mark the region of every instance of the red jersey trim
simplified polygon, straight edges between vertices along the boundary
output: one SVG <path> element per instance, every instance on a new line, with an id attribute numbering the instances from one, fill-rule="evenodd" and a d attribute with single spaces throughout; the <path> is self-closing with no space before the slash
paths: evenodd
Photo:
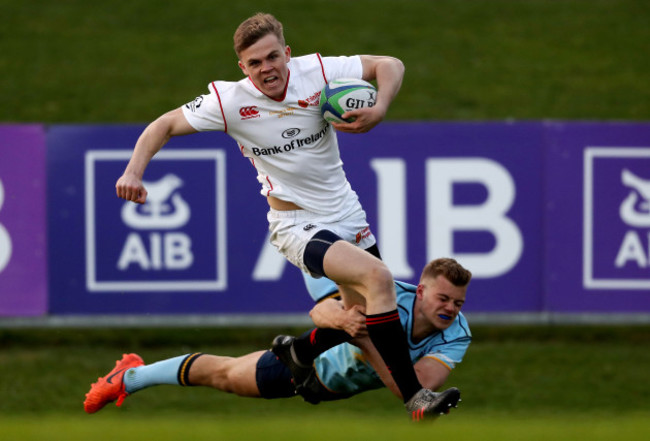
<path id="1" fill-rule="evenodd" d="M 227 123 L 225 113 L 224 113 L 220 95 L 216 87 L 214 82 L 211 83 L 211 84 L 217 96 L 219 103 L 220 108 L 224 122 L 224 133 L 227 133 Z"/>
<path id="2" fill-rule="evenodd" d="M 270 188 L 267 193 L 267 196 L 269 196 L 271 191 L 273 191 L 273 185 L 270 180 L 268 176 L 266 176 L 266 179 L 270 187 Z"/>
<path id="3" fill-rule="evenodd" d="M 324 67 L 320 53 L 316 53 L 317 56 L 320 64 L 321 65 L 321 69 L 323 77 L 326 83 L 328 82 L 327 77 L 326 78 Z"/>

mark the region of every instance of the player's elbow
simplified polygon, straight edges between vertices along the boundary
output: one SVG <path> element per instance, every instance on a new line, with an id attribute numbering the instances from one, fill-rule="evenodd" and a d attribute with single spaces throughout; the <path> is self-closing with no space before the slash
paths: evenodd
<path id="1" fill-rule="evenodd" d="M 390 57 L 391 61 L 393 65 L 393 69 L 402 76 L 404 75 L 405 71 L 405 66 L 403 62 L 399 59 L 395 57 Z"/>

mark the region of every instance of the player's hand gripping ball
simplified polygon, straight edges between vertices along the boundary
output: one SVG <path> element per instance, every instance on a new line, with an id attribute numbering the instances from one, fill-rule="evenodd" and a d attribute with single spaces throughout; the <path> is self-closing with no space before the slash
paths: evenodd
<path id="1" fill-rule="evenodd" d="M 329 122 L 352 122 L 355 118 L 343 119 L 342 115 L 348 111 L 374 106 L 376 98 L 377 90 L 372 84 L 360 79 L 352 79 L 343 78 L 334 80 L 326 84 L 321 93 L 319 101 L 319 107 L 323 118 Z"/>

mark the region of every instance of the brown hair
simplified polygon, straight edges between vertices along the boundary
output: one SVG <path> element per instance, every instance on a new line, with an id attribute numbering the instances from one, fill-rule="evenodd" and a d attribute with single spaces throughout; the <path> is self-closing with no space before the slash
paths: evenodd
<path id="1" fill-rule="evenodd" d="M 283 33 L 283 25 L 273 15 L 264 13 L 257 13 L 240 24 L 234 35 L 234 49 L 237 54 L 251 46 L 259 40 L 269 34 L 274 34 L 282 46 L 285 46 L 285 41 Z"/>
<path id="2" fill-rule="evenodd" d="M 424 268 L 421 275 L 421 280 L 427 278 L 435 279 L 437 276 L 442 275 L 455 286 L 462 287 L 466 286 L 470 282 L 472 275 L 470 271 L 466 269 L 455 260 L 451 258 L 438 258 L 428 263 Z"/>

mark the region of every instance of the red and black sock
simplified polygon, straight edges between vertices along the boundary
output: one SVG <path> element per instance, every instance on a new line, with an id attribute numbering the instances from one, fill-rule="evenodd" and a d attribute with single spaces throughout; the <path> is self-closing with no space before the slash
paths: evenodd
<path id="1" fill-rule="evenodd" d="M 410 356 L 405 333 L 402 327 L 397 309 L 379 314 L 367 315 L 366 319 L 366 323 L 369 336 L 391 373 L 395 382 L 402 394 L 405 403 L 416 393 L 422 388 L 422 387 L 415 373 Z"/>
<path id="2" fill-rule="evenodd" d="M 352 338 L 346 331 L 327 328 L 313 328 L 295 339 L 294 342 L 294 350 L 299 362 L 305 365 L 310 365 L 317 356 L 329 349 L 342 343 L 350 341 Z"/>

